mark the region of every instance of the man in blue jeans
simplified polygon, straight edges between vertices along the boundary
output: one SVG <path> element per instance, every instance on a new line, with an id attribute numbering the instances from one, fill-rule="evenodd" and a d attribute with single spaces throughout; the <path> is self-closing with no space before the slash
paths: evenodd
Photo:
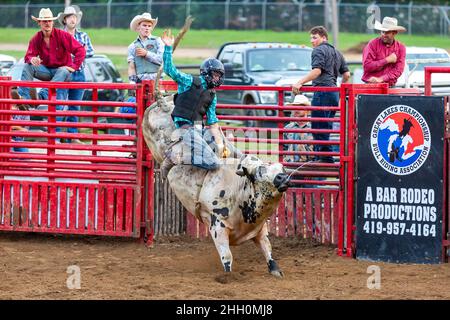
<path id="1" fill-rule="evenodd" d="M 86 58 L 94 56 L 94 49 L 92 45 L 90 37 L 84 32 L 77 29 L 77 26 L 81 23 L 82 13 L 81 11 L 77 11 L 73 6 L 67 6 L 64 11 L 58 14 L 58 21 L 63 26 L 65 31 L 72 35 L 86 50 Z M 86 80 L 84 71 L 85 65 L 84 60 L 82 66 L 72 74 L 72 82 L 85 82 Z M 84 89 L 68 89 L 68 100 L 82 100 L 84 92 Z M 78 122 L 78 117 L 74 116 L 69 116 L 65 118 L 65 122 Z M 68 107 L 68 111 L 80 111 L 80 106 L 70 105 Z M 70 127 L 66 129 L 68 133 L 78 133 L 78 128 Z M 78 139 L 72 139 L 72 143 L 83 143 Z"/>
<path id="2" fill-rule="evenodd" d="M 77 26 L 80 24 L 83 13 L 72 6 L 69 6 L 65 8 L 64 12 L 60 12 L 57 17 L 58 22 L 63 26 L 63 30 L 72 35 L 86 50 L 86 58 L 94 56 L 94 49 L 92 45 L 90 37 L 84 32 L 77 29 Z M 85 82 L 86 80 L 84 71 L 85 65 L 84 61 L 79 69 L 72 73 L 71 82 Z M 66 92 L 68 100 L 82 100 L 85 89 L 67 89 Z M 57 117 L 57 121 L 74 122 L 74 123 L 78 122 L 78 116 L 68 116 L 66 117 Z M 40 99 L 48 99 L 48 89 L 44 89 L 39 92 Z M 67 109 L 69 111 L 80 111 L 80 106 L 74 105 L 69 105 Z M 78 129 L 75 127 L 67 127 L 67 133 L 78 133 Z M 78 139 L 67 139 L 66 142 L 69 142 L 83 144 L 83 142 Z M 60 133 L 61 128 L 57 126 L 56 131 Z"/>
<path id="3" fill-rule="evenodd" d="M 26 64 L 22 73 L 21 80 L 26 81 L 31 81 L 35 78 L 45 81 L 60 82 L 70 81 L 72 73 L 80 68 L 86 54 L 85 48 L 68 33 L 62 30 L 54 28 L 53 24 L 56 19 L 50 9 L 41 9 L 37 18 L 33 16 L 32 17 L 39 25 L 41 29 L 30 41 L 24 60 Z M 29 88 L 23 87 L 19 87 L 18 92 L 22 99 L 30 99 L 30 95 Z M 62 89 L 56 90 L 57 100 L 65 100 L 67 93 Z M 62 109 L 62 106 L 57 106 L 58 109 Z"/>
<path id="4" fill-rule="evenodd" d="M 327 87 L 337 87 L 337 77 L 342 74 L 342 83 L 348 82 L 350 77 L 350 73 L 343 55 L 330 44 L 328 42 L 328 34 L 326 29 L 322 26 L 315 26 L 310 31 L 310 39 L 313 49 L 311 56 L 312 60 L 312 69 L 308 74 L 293 85 L 293 94 L 299 94 L 302 86 L 312 80 L 312 86 Z M 313 106 L 339 106 L 339 96 L 338 92 L 314 92 L 312 103 Z M 331 111 L 313 110 L 310 115 L 314 118 L 318 117 L 323 118 L 333 118 L 336 111 Z M 311 129 L 332 129 L 332 122 L 317 122 L 313 121 Z M 313 133 L 314 140 L 329 141 L 330 133 Z M 320 152 L 332 152 L 331 146 L 327 145 L 315 145 L 314 150 Z M 327 163 L 334 163 L 333 156 L 327 156 L 317 156 L 316 160 Z"/>

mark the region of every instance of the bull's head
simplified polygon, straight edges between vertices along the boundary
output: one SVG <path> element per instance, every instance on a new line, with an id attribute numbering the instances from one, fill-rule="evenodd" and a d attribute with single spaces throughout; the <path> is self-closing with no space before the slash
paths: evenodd
<path id="1" fill-rule="evenodd" d="M 240 176 L 246 176 L 253 182 L 269 183 L 274 185 L 275 188 L 280 192 L 284 192 L 288 189 L 289 185 L 290 178 L 285 172 L 283 165 L 280 163 L 275 163 L 269 164 L 265 163 L 256 157 L 247 155 L 241 159 L 237 169 L 236 174 Z"/>

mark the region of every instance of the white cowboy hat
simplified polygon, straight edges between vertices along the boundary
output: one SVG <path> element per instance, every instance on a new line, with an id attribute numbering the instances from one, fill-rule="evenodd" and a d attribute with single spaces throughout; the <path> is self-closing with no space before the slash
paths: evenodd
<path id="1" fill-rule="evenodd" d="M 382 22 L 381 25 L 379 21 L 375 21 L 374 28 L 375 29 L 381 31 L 394 31 L 403 32 L 407 30 L 403 26 L 399 26 L 398 23 L 397 19 L 392 17 L 384 17 Z"/>
<path id="2" fill-rule="evenodd" d="M 156 25 L 158 20 L 158 18 L 153 19 L 150 13 L 146 12 L 141 15 L 138 15 L 133 18 L 130 24 L 130 29 L 137 32 L 138 31 L 137 28 L 141 22 L 146 21 L 148 21 L 152 23 L 153 25 L 153 29 Z"/>
<path id="3" fill-rule="evenodd" d="M 301 94 L 297 94 L 299 95 L 296 95 L 293 102 L 291 103 L 286 103 L 286 105 L 298 105 L 311 106 L 311 104 L 308 98 L 305 96 Z"/>
<path id="4" fill-rule="evenodd" d="M 58 17 L 54 17 L 52 11 L 48 8 L 42 8 L 39 13 L 39 17 L 37 18 L 33 16 L 30 17 L 35 21 L 39 21 L 56 20 L 57 18 Z"/>
<path id="5" fill-rule="evenodd" d="M 57 18 L 59 22 L 61 25 L 65 25 L 64 19 L 68 16 L 72 15 L 76 15 L 77 17 L 77 24 L 79 24 L 82 18 L 83 13 L 81 12 L 83 11 L 78 11 L 75 7 L 71 6 L 69 6 L 64 9 L 64 12 L 59 12 Z"/>

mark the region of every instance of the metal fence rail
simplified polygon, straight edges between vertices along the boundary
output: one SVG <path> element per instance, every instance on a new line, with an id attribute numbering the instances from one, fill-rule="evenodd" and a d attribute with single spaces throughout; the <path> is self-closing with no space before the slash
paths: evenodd
<path id="1" fill-rule="evenodd" d="M 234 1 L 215 2 L 211 1 L 174 1 L 116 2 L 111 0 L 106 3 L 82 3 L 78 4 L 84 15 L 83 28 L 128 28 L 132 17 L 147 10 L 159 18 L 158 25 L 163 28 L 168 27 L 181 27 L 187 15 L 191 15 L 197 18 L 192 28 L 201 29 L 224 29 L 251 30 L 255 29 L 287 31 L 307 31 L 313 26 L 319 24 L 330 26 L 328 8 L 324 3 L 311 3 L 303 1 L 281 2 L 272 2 L 262 1 L 258 2 Z M 377 4 L 375 10 L 372 3 L 351 3 L 339 2 L 338 7 L 339 30 L 345 32 L 356 32 L 363 33 L 372 31 L 367 25 L 374 12 L 381 17 L 388 15 L 396 16 L 401 24 L 407 27 L 409 33 L 448 36 L 450 26 L 450 6 L 416 5 L 412 1 L 408 4 Z M 36 15 L 41 7 L 48 7 L 56 14 L 64 9 L 63 4 L 27 4 L 0 4 L 0 27 L 28 28 L 34 24 L 29 15 Z"/>
<path id="2" fill-rule="evenodd" d="M 0 77 L 0 230 L 73 234 L 142 237 L 147 242 L 153 239 L 148 226 L 153 219 L 152 200 L 147 197 L 153 193 L 146 180 L 153 181 L 152 168 L 149 164 L 151 159 L 144 149 L 144 143 L 140 128 L 143 112 L 143 95 L 141 86 L 137 88 L 137 103 L 102 101 L 98 96 L 98 90 L 116 90 L 136 89 L 137 85 L 123 84 L 41 82 L 10 81 L 8 77 Z M 64 105 L 79 105 L 87 109 L 82 111 L 58 111 L 55 106 L 62 102 L 55 99 L 56 89 L 83 88 L 93 91 L 92 101 L 64 101 Z M 11 98 L 11 90 L 17 86 L 49 89 L 48 100 L 19 100 Z M 110 111 L 106 108 L 125 106 L 136 108 L 136 113 L 125 115 Z M 19 110 L 16 104 L 48 105 L 47 110 Z M 81 117 L 79 122 L 56 121 L 61 114 Z M 84 144 L 73 144 L 64 139 L 83 139 Z M 121 118 L 132 120 L 128 124 L 109 121 Z M 79 128 L 79 133 L 64 132 L 69 128 Z M 129 130 L 131 135 L 121 133 L 124 129 Z M 15 130 L 18 125 L 26 130 Z M 107 122 L 99 122 L 102 117 Z M 151 209 L 143 206 L 148 203 Z M 21 117 L 15 120 L 14 115 Z"/>

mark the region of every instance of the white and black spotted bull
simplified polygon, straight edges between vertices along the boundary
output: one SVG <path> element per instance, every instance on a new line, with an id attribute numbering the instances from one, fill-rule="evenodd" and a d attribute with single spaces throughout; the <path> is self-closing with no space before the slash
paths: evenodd
<path id="1" fill-rule="evenodd" d="M 231 273 L 232 265 L 232 256 L 229 245 L 238 245 L 247 240 L 253 240 L 262 250 L 267 262 L 271 274 L 281 277 L 283 275 L 272 256 L 271 246 L 268 237 L 267 220 L 275 212 L 284 191 L 288 188 L 289 179 L 280 163 L 267 164 L 252 156 L 247 156 L 239 159 L 232 158 L 222 159 L 222 164 L 217 170 L 209 171 L 192 166 L 180 164 L 173 167 L 168 174 L 168 180 L 172 189 L 185 208 L 209 227 L 210 233 L 215 244 L 225 271 Z M 171 115 L 173 108 L 173 97 L 164 98 L 159 90 L 158 80 L 155 85 L 155 94 L 157 101 L 145 111 L 142 125 L 144 138 L 155 160 L 160 164 L 164 159 L 165 154 L 170 146 L 175 153 L 180 150 L 180 144 L 173 145 L 173 141 L 177 140 L 175 127 L 172 120 Z M 233 146 L 224 138 L 224 143 L 228 150 L 233 150 Z M 232 152 L 231 156 L 238 157 L 238 152 Z M 183 28 L 184 32 L 188 29 L 187 24 Z M 180 34 L 175 41 L 180 40 Z M 160 69 L 156 80 L 159 79 Z"/>
<path id="2" fill-rule="evenodd" d="M 268 238 L 267 220 L 275 211 L 283 194 L 288 188 L 289 179 L 280 163 L 267 164 L 252 156 L 246 156 L 242 160 L 230 159 L 216 171 L 207 171 L 189 166 L 180 165 L 173 168 L 168 175 L 170 186 L 185 207 L 209 227 L 210 234 L 214 242 L 224 268 L 225 272 L 231 272 L 232 266 L 232 254 L 229 246 L 238 245 L 247 240 L 253 240 L 261 249 L 267 262 L 270 274 L 282 277 L 282 273 L 272 256 L 271 244 Z"/>
<path id="3" fill-rule="evenodd" d="M 203 222 L 207 224 L 221 259 L 225 271 L 231 271 L 232 261 L 230 245 L 238 245 L 247 240 L 252 239 L 262 250 L 269 267 L 269 272 L 278 276 L 282 274 L 272 256 L 270 243 L 268 239 L 267 219 L 275 212 L 283 193 L 287 189 L 288 177 L 280 163 L 267 164 L 253 156 L 247 156 L 241 159 L 226 158 L 218 170 L 208 171 L 189 165 L 175 165 L 168 174 L 168 181 L 172 189 L 185 208 Z M 171 136 L 175 129 L 170 114 L 173 107 L 172 99 L 168 98 L 159 100 L 159 105 L 156 103 L 146 110 L 143 121 L 143 131 L 145 140 L 155 159 L 159 163 L 163 162 L 164 154 L 171 142 Z"/>

